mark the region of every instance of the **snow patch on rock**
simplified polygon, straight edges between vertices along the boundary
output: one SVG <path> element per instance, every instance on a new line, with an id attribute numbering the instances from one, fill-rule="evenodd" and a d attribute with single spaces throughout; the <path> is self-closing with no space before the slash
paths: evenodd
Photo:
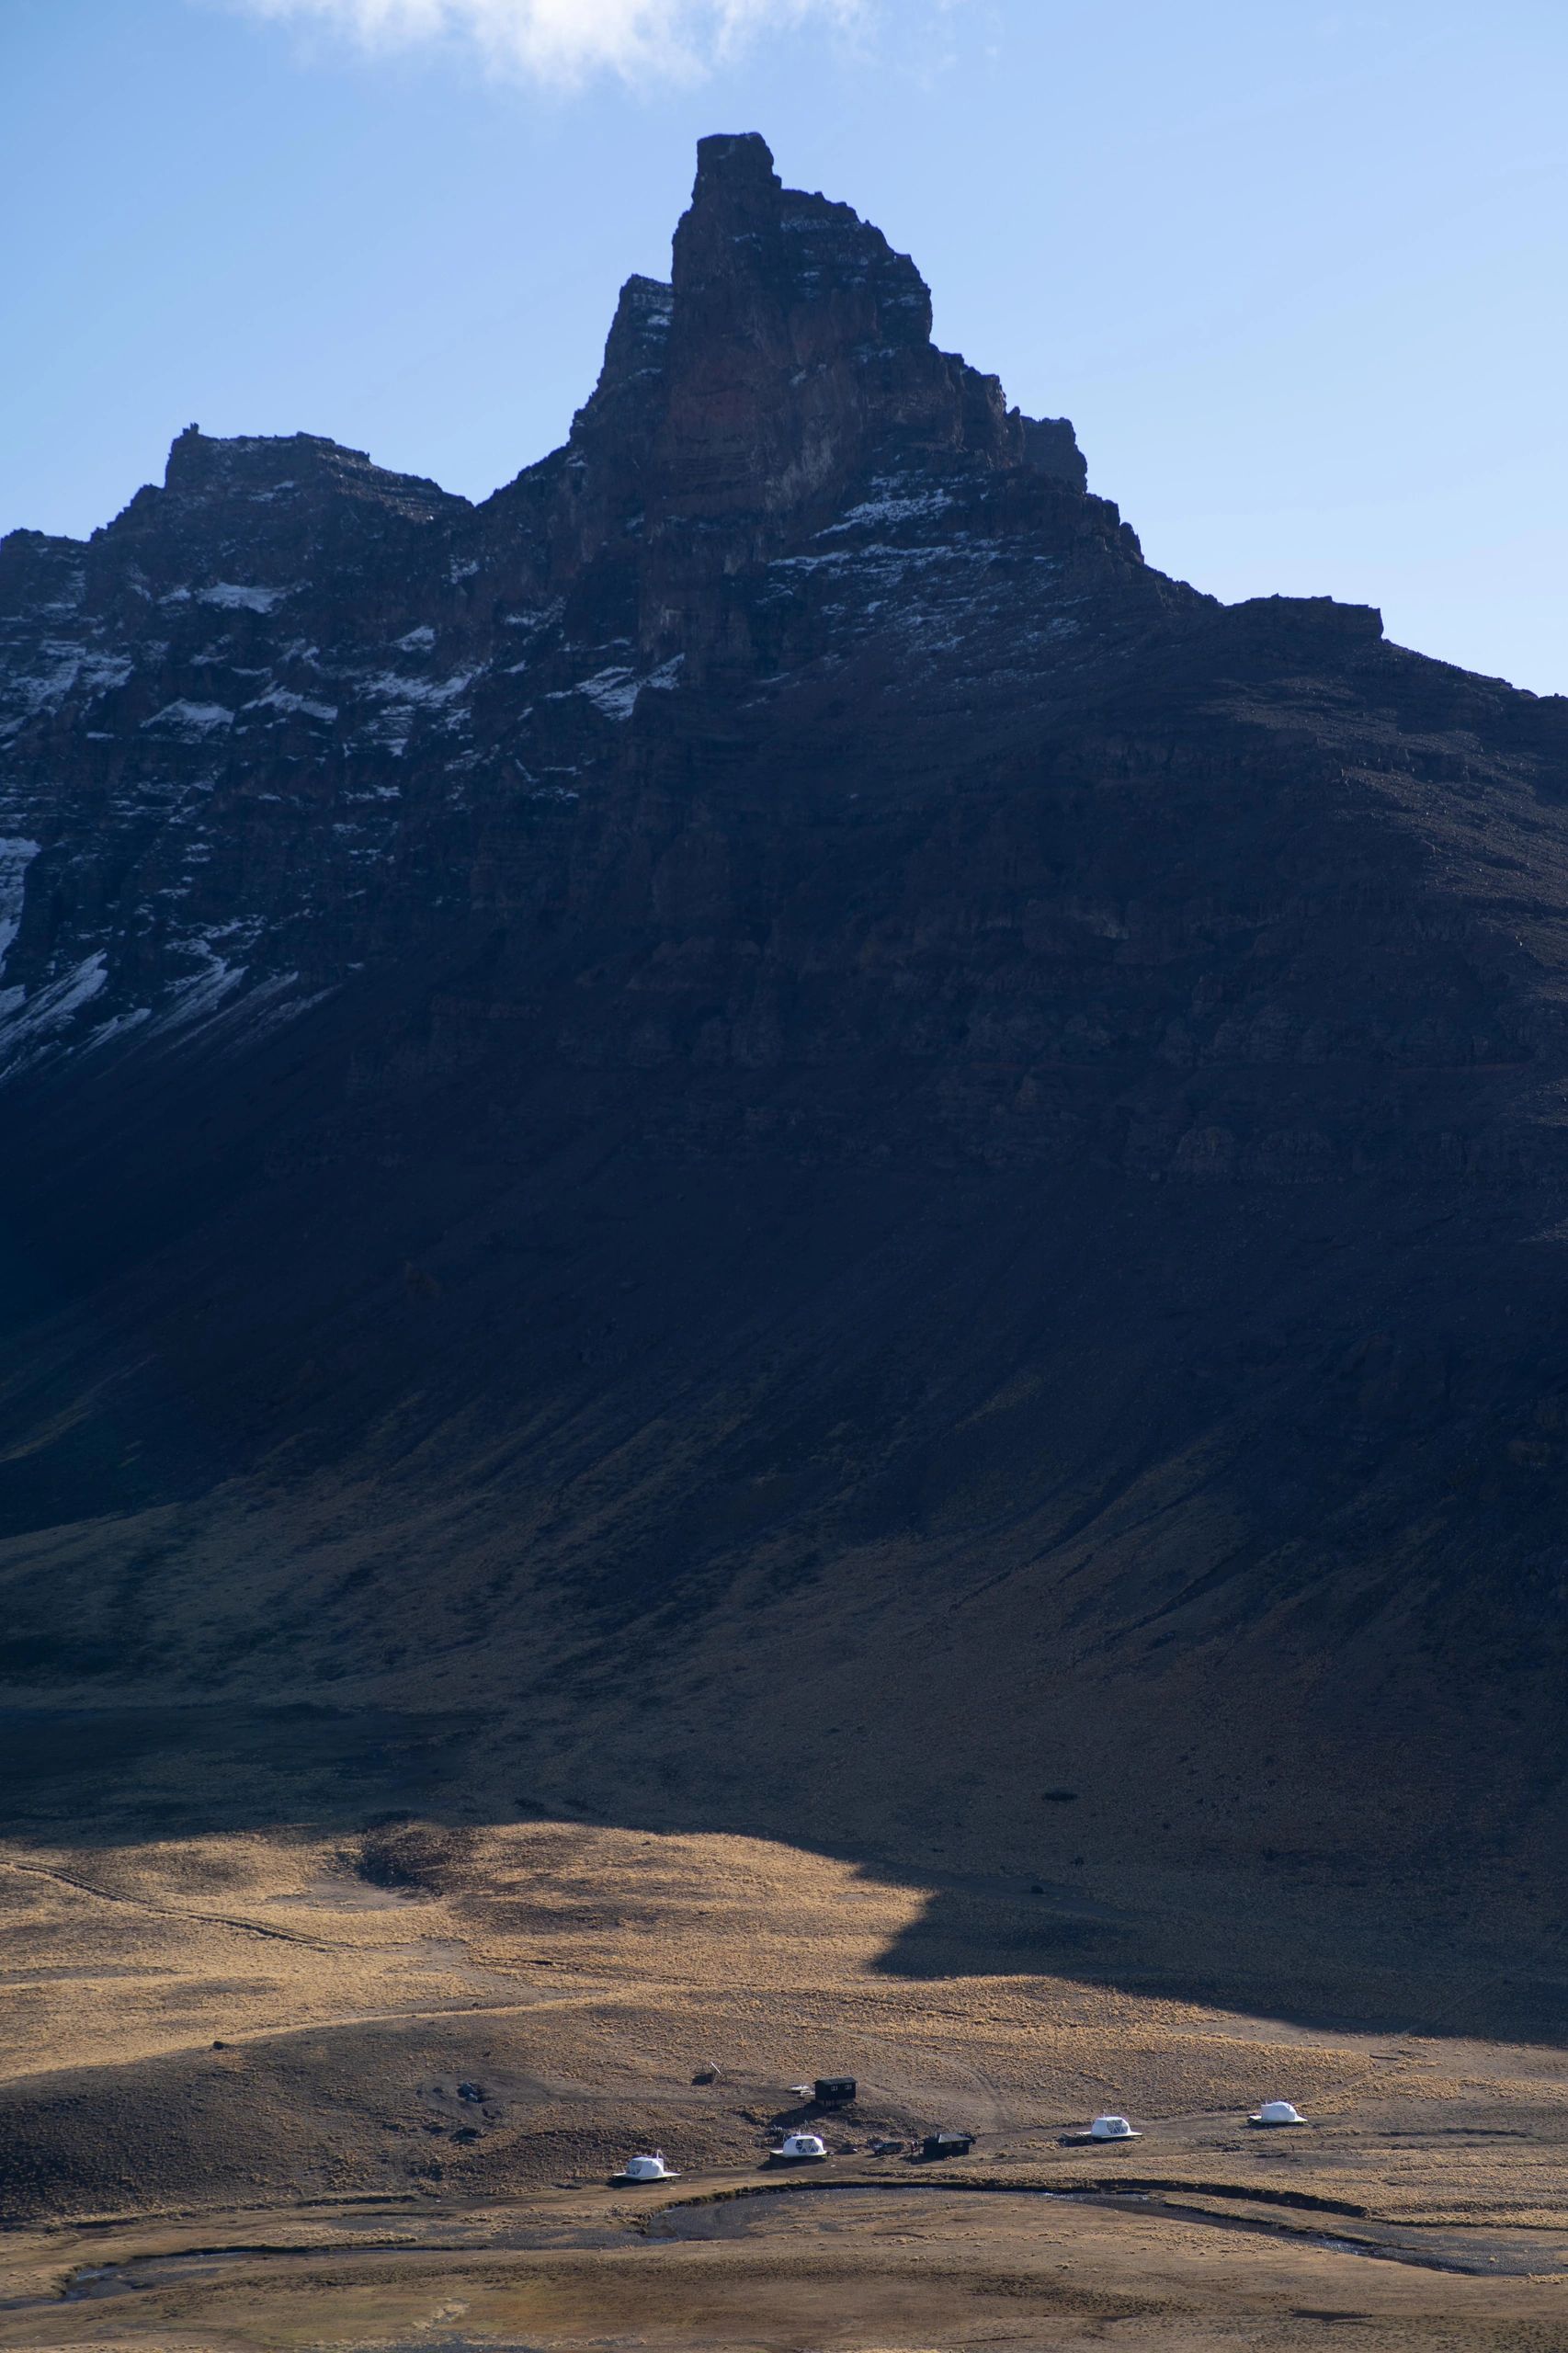
<path id="1" fill-rule="evenodd" d="M 125 684 L 134 666 L 129 657 L 106 654 L 66 642 L 45 641 L 38 650 L 49 665 L 48 669 L 17 676 L 7 682 L 10 699 L 20 713 L 0 733 L 12 734 L 28 720 L 60 706 L 74 690 L 104 691 Z"/>
<path id="2" fill-rule="evenodd" d="M 338 706 L 315 699 L 281 687 L 274 686 L 264 694 L 242 706 L 242 712 L 256 712 L 270 709 L 283 715 L 300 714 L 327 722 L 335 721 L 338 715 Z"/>
<path id="3" fill-rule="evenodd" d="M 269 614 L 292 592 L 291 588 L 220 581 L 199 591 L 198 600 L 204 605 L 228 610 L 247 610 L 260 614 Z"/>
<path id="4" fill-rule="evenodd" d="M 142 723 L 144 729 L 165 728 L 172 732 L 191 735 L 200 735 L 233 725 L 235 713 L 228 707 L 214 703 L 199 703 L 182 698 L 172 701 Z"/>
<path id="5" fill-rule="evenodd" d="M 390 701 L 400 701 L 438 707 L 454 702 L 472 683 L 478 672 L 457 672 L 445 680 L 433 681 L 415 678 L 393 672 L 381 672 L 361 681 L 363 691 Z"/>
<path id="6" fill-rule="evenodd" d="M 668 691 L 676 687 L 685 656 L 677 654 L 653 671 L 638 676 L 627 666 L 613 666 L 603 669 L 568 691 L 583 695 L 605 716 L 619 722 L 630 719 L 643 690 Z M 564 699 L 552 695 L 545 699 Z"/>
<path id="7" fill-rule="evenodd" d="M 0 976 L 4 972 L 6 956 L 19 928 L 24 901 L 27 870 L 41 846 L 35 841 L 19 837 L 0 838 Z"/>
<path id="8" fill-rule="evenodd" d="M 819 534 L 822 539 L 873 525 L 880 526 L 937 517 L 949 509 L 954 503 L 949 494 L 941 491 L 903 494 L 879 486 L 879 494 L 846 510 L 841 519 Z"/>
<path id="9" fill-rule="evenodd" d="M 68 1025 L 80 1007 L 100 993 L 107 982 L 107 953 L 99 949 L 58 979 L 29 995 L 21 989 L 0 991 L 0 1074 L 10 1075 L 46 1052 L 53 1035 Z"/>

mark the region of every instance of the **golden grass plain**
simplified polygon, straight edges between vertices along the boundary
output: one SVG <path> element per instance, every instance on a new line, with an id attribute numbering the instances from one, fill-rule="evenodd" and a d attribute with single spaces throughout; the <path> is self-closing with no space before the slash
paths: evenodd
<path id="1" fill-rule="evenodd" d="M 251 1830 L 89 1846 L 34 1838 L 0 1848 L 6 2001 L 0 2007 L 0 2125 L 7 2227 L 0 2250 L 0 2346 L 806 2347 L 902 2353 L 939 2346 L 1568 2347 L 1568 2054 L 1553 2047 L 1311 2026 L 1108 1982 L 1084 1966 L 913 1976 L 891 1963 L 949 1886 L 765 1839 L 545 1820 L 464 1827 L 403 1819 L 362 1831 Z M 807 2185 L 767 2170 L 769 2123 L 798 2106 L 789 2086 L 840 2070 L 860 2079 L 855 2110 L 823 2126 L 835 2154 Z M 1009 1952 L 1023 1917 L 1127 1928 L 1127 1888 L 972 1886 L 963 1899 Z M 936 2168 L 869 2148 L 946 2124 L 977 2132 L 971 2159 Z M 1112 2153 L 1062 2145 L 1062 2135 L 1107 2105 L 1131 2113 L 1144 2137 Z M 683 2177 L 648 2195 L 608 2186 L 627 2154 L 656 2141 Z M 1312 2120 L 1304 2132 L 1255 2132 L 1245 2112 L 1270 2096 L 1291 2097 Z"/>

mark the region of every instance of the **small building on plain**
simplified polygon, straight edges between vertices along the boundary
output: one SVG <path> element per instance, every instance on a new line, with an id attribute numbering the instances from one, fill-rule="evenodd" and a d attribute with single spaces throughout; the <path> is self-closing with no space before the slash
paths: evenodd
<path id="1" fill-rule="evenodd" d="M 858 2086 L 856 2077 L 839 2076 L 815 2079 L 812 2092 L 815 2104 L 824 2107 L 837 2107 L 852 2103 L 856 2099 Z"/>

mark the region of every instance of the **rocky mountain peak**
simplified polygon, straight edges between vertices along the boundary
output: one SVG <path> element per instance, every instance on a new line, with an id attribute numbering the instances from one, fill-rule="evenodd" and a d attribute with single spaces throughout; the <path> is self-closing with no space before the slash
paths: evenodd
<path id="1" fill-rule="evenodd" d="M 395 474 L 376 465 L 368 454 L 316 434 L 210 436 L 192 424 L 176 438 L 168 452 L 162 492 L 149 486 L 137 496 L 153 504 L 193 502 L 209 506 L 231 502 L 263 508 L 281 504 L 331 500 L 369 500 L 421 519 L 467 505 L 426 478 Z"/>
<path id="2" fill-rule="evenodd" d="M 999 382 L 933 344 L 930 293 L 914 263 L 846 204 L 784 186 L 760 135 L 736 132 L 701 141 L 691 203 L 674 232 L 671 279 L 631 277 L 620 292 L 598 381 L 562 449 L 525 472 L 482 509 L 479 575 L 503 599 L 573 598 L 573 630 L 591 630 L 607 654 L 630 642 L 652 667 L 681 655 L 693 680 L 714 660 L 744 668 L 759 656 L 759 632 L 745 608 L 761 564 L 790 559 L 849 510 L 881 513 L 892 483 L 908 517 L 1006 484 L 982 527 L 1039 535 L 1044 501 L 1085 489 L 1085 465 L 1066 420 L 1029 420 L 1006 405 Z M 1053 544 L 1078 537 L 1116 544 L 1119 562 L 1137 561 L 1136 544 L 1104 502 L 1074 502 L 1045 526 Z"/>
<path id="3" fill-rule="evenodd" d="M 634 441 L 641 447 L 663 411 L 663 395 L 674 299 L 670 283 L 635 274 L 623 284 L 607 339 L 600 374 L 593 393 L 574 418 L 570 449 L 578 454 L 589 444 L 600 444 L 611 462 L 626 453 L 623 445 Z"/>
<path id="4" fill-rule="evenodd" d="M 702 201 L 734 204 L 744 200 L 746 189 L 757 193 L 765 202 L 783 192 L 772 152 L 762 133 L 713 133 L 699 139 L 697 145 L 697 173 L 693 192 L 693 207 Z"/>
<path id="5" fill-rule="evenodd" d="M 690 206 L 674 233 L 672 278 L 676 300 L 688 324 L 733 335 L 760 321 L 756 310 L 775 312 L 797 342 L 791 356 L 798 364 L 837 346 L 923 346 L 931 338 L 930 293 L 908 256 L 895 252 L 881 231 L 859 218 L 849 205 L 783 187 L 766 142 L 756 133 L 710 137 L 699 142 L 698 168 Z"/>
<path id="6" fill-rule="evenodd" d="M 903 445 L 1001 467 L 1031 461 L 1021 418 L 1007 410 L 998 381 L 933 346 L 930 292 L 912 261 L 847 205 L 782 186 L 767 144 L 757 134 L 729 134 L 701 141 L 691 204 L 674 234 L 667 404 L 661 443 L 664 501 L 672 514 L 719 517 L 824 509 L 879 453 Z"/>

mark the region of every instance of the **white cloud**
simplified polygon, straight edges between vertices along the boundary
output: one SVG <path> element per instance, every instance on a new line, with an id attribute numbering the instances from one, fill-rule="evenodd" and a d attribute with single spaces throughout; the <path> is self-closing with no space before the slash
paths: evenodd
<path id="1" fill-rule="evenodd" d="M 488 70 L 567 85 L 608 70 L 628 78 L 692 76 L 736 51 L 748 38 L 814 20 L 846 26 L 863 16 L 865 0 L 241 0 L 241 5 L 264 17 L 320 24 L 377 51 L 432 43 L 460 44 L 478 51 Z"/>

